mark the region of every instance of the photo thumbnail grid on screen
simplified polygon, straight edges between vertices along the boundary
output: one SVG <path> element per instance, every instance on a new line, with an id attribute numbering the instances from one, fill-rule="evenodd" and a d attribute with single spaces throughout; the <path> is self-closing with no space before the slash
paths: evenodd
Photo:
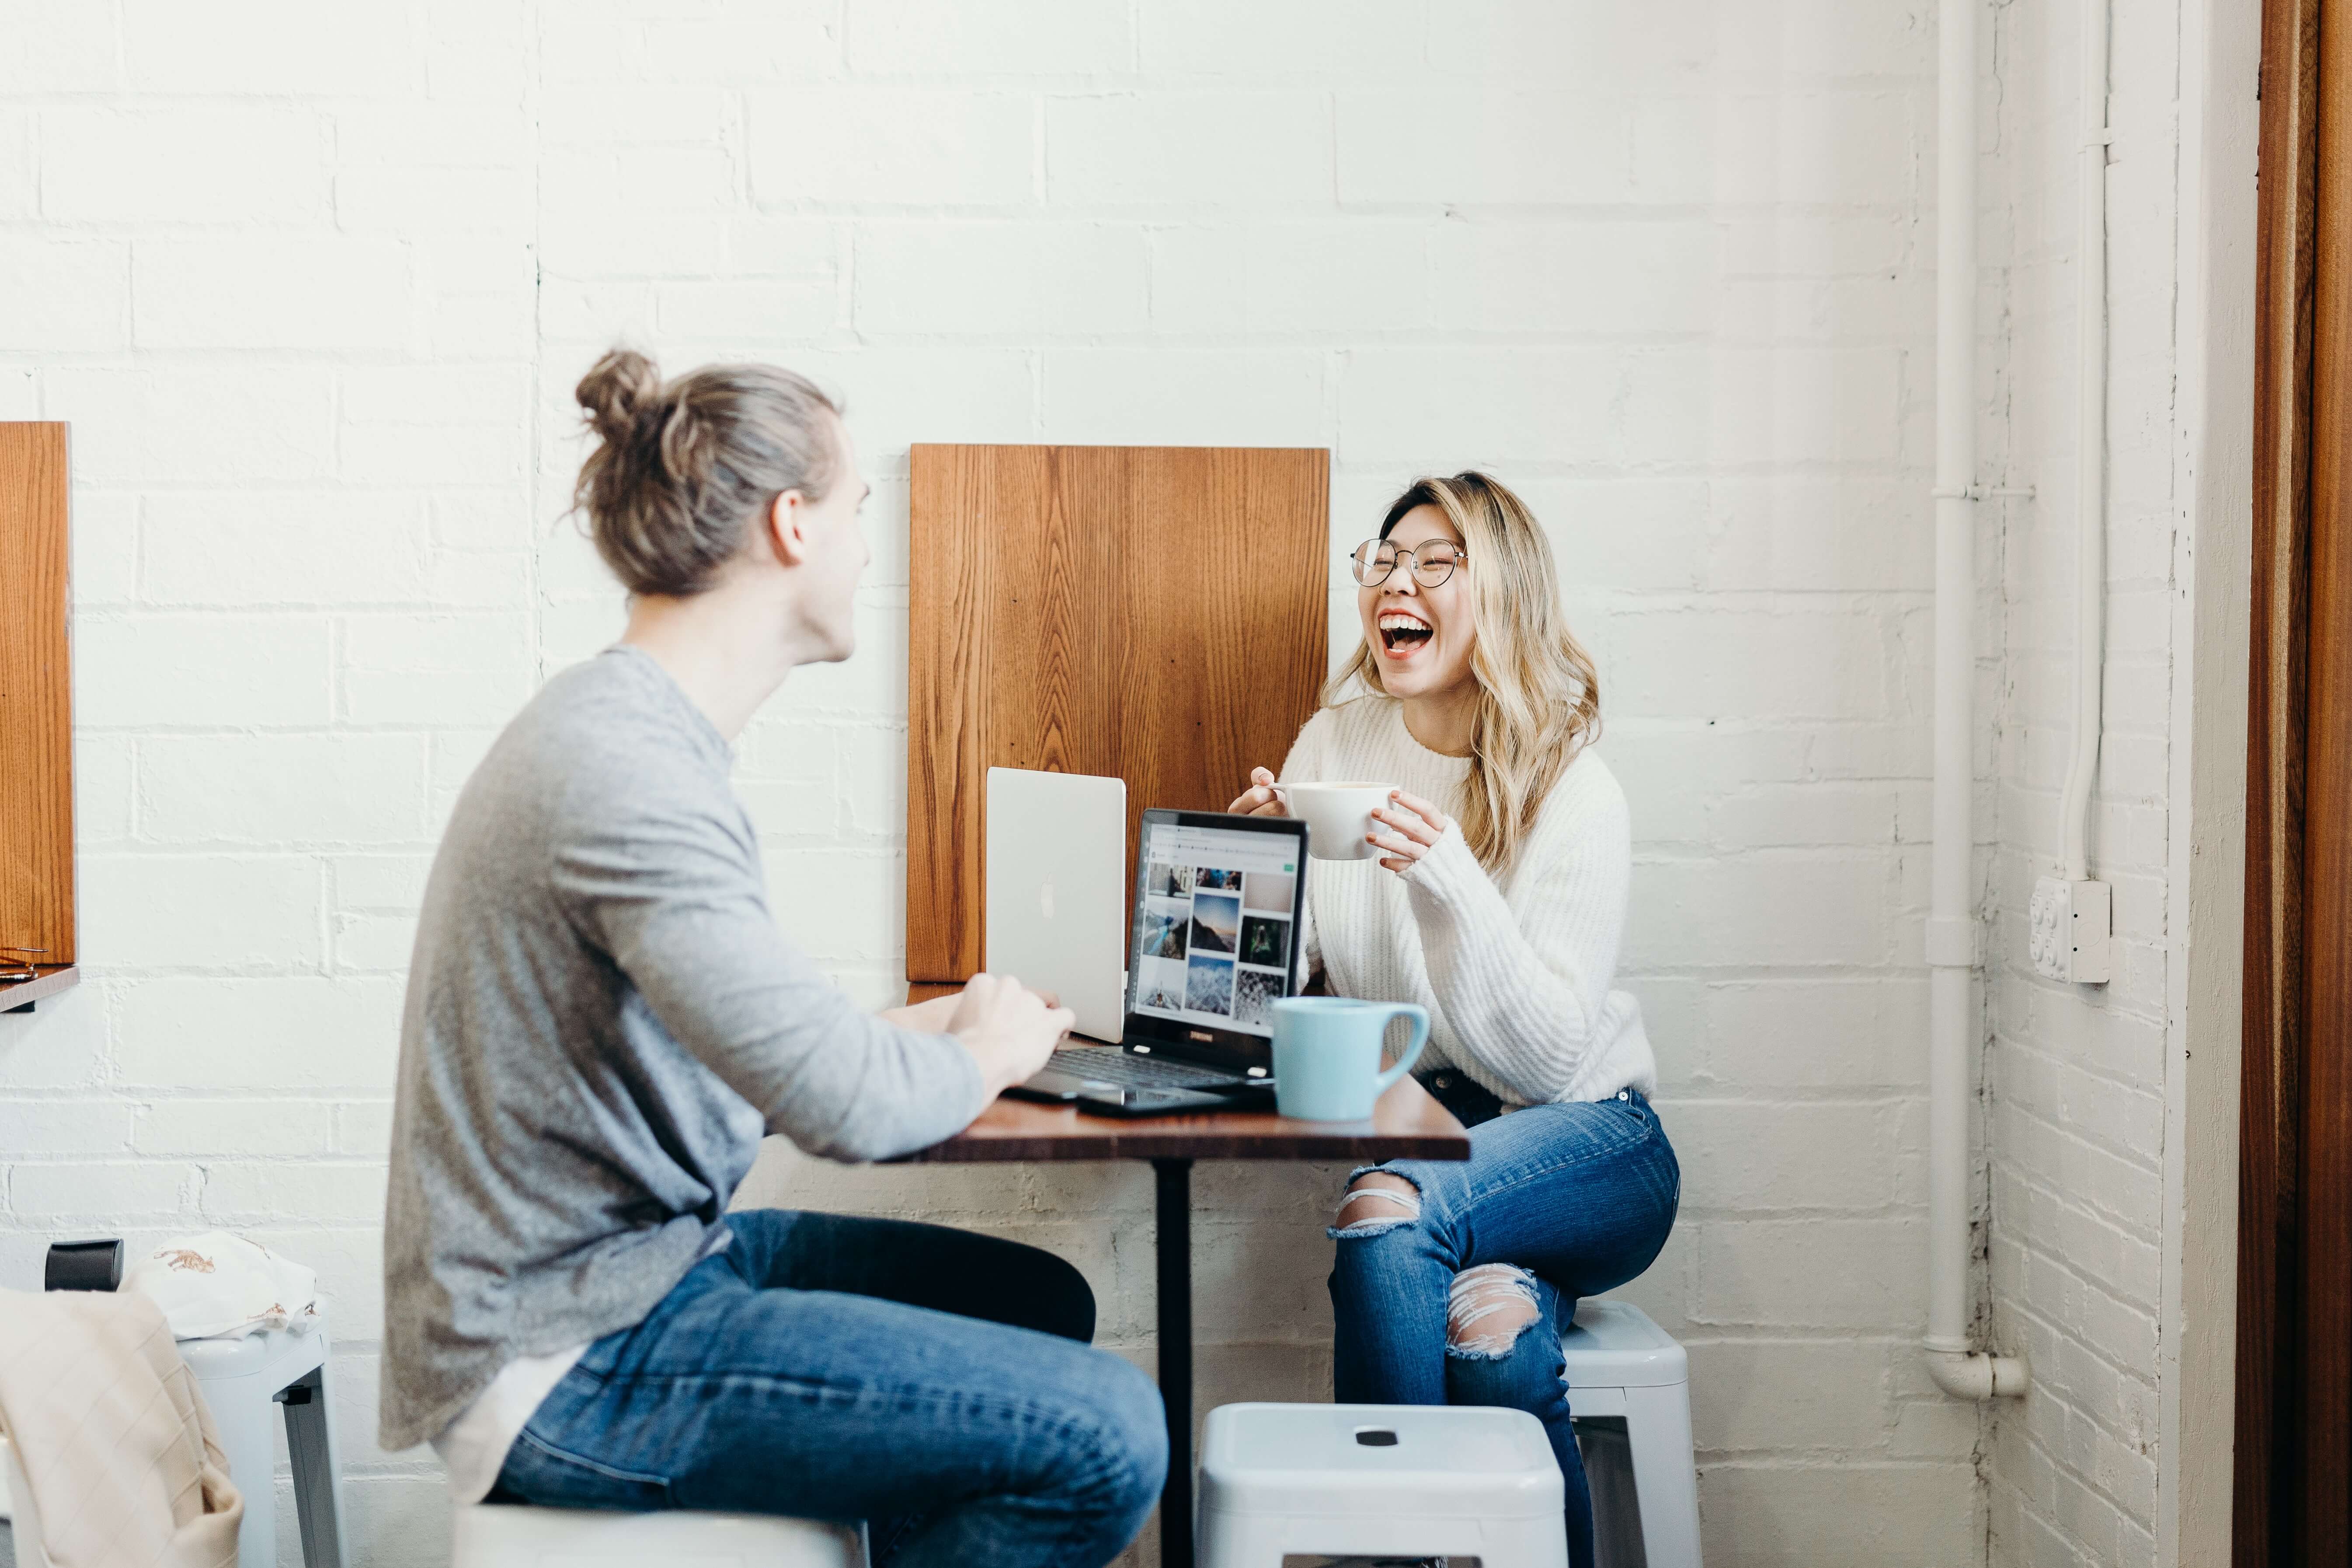
<path id="1" fill-rule="evenodd" d="M 1142 904 L 1135 941 L 1135 1004 L 1139 1011 L 1264 1035 L 1271 1031 L 1271 1003 L 1289 992 L 1295 909 L 1299 889 L 1297 840 L 1292 835 L 1154 825 L 1148 839 Z"/>

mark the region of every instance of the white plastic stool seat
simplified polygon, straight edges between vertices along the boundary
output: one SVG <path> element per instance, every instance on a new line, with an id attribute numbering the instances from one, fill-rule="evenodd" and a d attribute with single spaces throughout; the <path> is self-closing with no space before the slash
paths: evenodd
<path id="1" fill-rule="evenodd" d="M 1573 1326 L 1561 1336 L 1570 1408 L 1577 1421 L 1622 1417 L 1625 1423 L 1643 1560 L 1650 1568 L 1701 1568 L 1698 1503 L 1688 1397 L 1688 1358 L 1683 1347 L 1631 1303 L 1595 1298 L 1580 1302 Z M 1593 1486 L 1599 1568 L 1618 1568 L 1612 1550 L 1620 1522 L 1606 1517 L 1608 1488 Z"/>
<path id="2" fill-rule="evenodd" d="M 1198 1537 L 1202 1568 L 1278 1568 L 1287 1555 L 1475 1556 L 1484 1568 L 1566 1568 L 1562 1481 L 1541 1424 L 1526 1412 L 1488 1407 L 1241 1404 L 1217 1407 L 1207 1417 L 1202 1447 Z"/>
<path id="3" fill-rule="evenodd" d="M 452 1568 L 866 1568 L 866 1556 L 858 1527 L 766 1515 L 677 1510 L 627 1512 L 478 1503 L 456 1508 Z"/>
<path id="4" fill-rule="evenodd" d="M 239 1532 L 238 1568 L 275 1568 L 277 1549 L 274 1426 L 282 1405 L 303 1556 L 308 1568 L 344 1568 L 339 1463 L 330 1409 L 329 1360 L 331 1350 L 323 1315 L 310 1317 L 299 1329 L 265 1331 L 236 1339 L 182 1340 L 177 1347 L 215 1420 L 233 1481 L 244 1498 L 245 1512 Z"/>
<path id="5" fill-rule="evenodd" d="M 1579 1303 L 1573 1327 L 1562 1335 L 1562 1352 L 1585 1376 L 1570 1379 L 1571 1388 L 1588 1381 L 1595 1385 L 1623 1388 L 1686 1385 L 1689 1377 L 1685 1349 L 1633 1304 L 1606 1299 L 1588 1299 Z"/>

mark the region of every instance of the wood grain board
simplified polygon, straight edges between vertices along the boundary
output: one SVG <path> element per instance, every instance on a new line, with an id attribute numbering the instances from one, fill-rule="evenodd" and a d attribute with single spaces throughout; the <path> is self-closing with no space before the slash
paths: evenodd
<path id="1" fill-rule="evenodd" d="M 1129 845 L 1144 808 L 1221 809 L 1245 788 L 1252 765 L 1277 768 L 1315 704 L 1325 675 L 1330 565 L 1328 451 L 1317 449 L 915 445 L 911 453 L 907 974 L 916 981 L 962 981 L 982 967 L 985 771 L 1001 766 L 1118 776 L 1128 784 Z"/>
<path id="2" fill-rule="evenodd" d="M 2302 1124 L 2297 1196 L 2298 1465 L 2290 1559 L 2304 1568 L 2344 1568 L 2352 1563 L 2352 449 L 2342 435 L 2352 416 L 2352 116 L 2325 110 L 2325 99 L 2352 104 L 2352 11 L 2324 5 L 2320 18 L 2321 112 L 2317 115 L 2315 245 L 2312 317 L 2310 492 L 2306 572 L 2302 900 Z"/>
<path id="3" fill-rule="evenodd" d="M 2233 1453 L 2232 1562 L 2240 1568 L 2265 1568 L 2289 1561 L 2296 1489 L 2289 1481 L 2299 1443 L 2299 1387 L 2294 1373 L 2302 1034 L 2302 879 L 2312 328 L 2311 292 L 2315 269 L 2318 0 L 2270 0 L 2265 4 L 2259 162 L 2254 434 L 2239 1220 L 2236 1411 Z"/>
<path id="4" fill-rule="evenodd" d="M 2352 439 L 2342 422 L 2352 414 L 2352 14 L 2312 0 L 2265 0 L 2258 205 L 2253 528 L 2251 637 L 2232 1563 L 2242 1568 L 2340 1568 L 2352 1559 Z"/>
<path id="5" fill-rule="evenodd" d="M 2283 1558 L 2305 1568 L 2344 1568 L 2352 1563 L 2352 443 L 2344 436 L 2352 415 L 2352 10 L 2324 5 L 2319 13 L 2311 298 L 2309 489 L 2302 656 L 2304 666 L 2299 1067 L 2301 1120 L 2295 1183 L 2294 1278 L 2280 1292 L 2292 1295 L 2294 1316 L 2294 1476 Z"/>
<path id="6" fill-rule="evenodd" d="M 0 945 L 47 949 L 37 961 L 45 965 L 72 965 L 76 960 L 72 744 L 68 626 L 68 478 L 67 426 L 61 423 L 0 422 Z"/>

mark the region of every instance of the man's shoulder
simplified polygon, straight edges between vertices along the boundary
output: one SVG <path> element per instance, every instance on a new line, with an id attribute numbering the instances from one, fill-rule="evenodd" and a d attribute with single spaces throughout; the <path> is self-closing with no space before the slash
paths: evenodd
<path id="1" fill-rule="evenodd" d="M 564 744 L 583 749 L 622 749 L 638 745 L 656 735 L 689 742 L 698 740 L 679 710 L 683 699 L 645 656 L 625 648 L 614 648 L 563 669 L 549 679 L 518 717 L 514 730 L 561 739 Z"/>
<path id="2" fill-rule="evenodd" d="M 509 737 L 547 764 L 571 776 L 724 781 L 730 763 L 724 743 L 650 659 L 631 650 L 614 648 L 551 677 L 509 729 Z"/>
<path id="3" fill-rule="evenodd" d="M 688 802 L 715 806 L 731 799 L 721 749 L 696 735 L 681 718 L 632 656 L 606 653 L 563 670 L 547 682 L 493 742 L 465 787 L 456 820 L 490 821 L 519 830 L 528 821 L 560 837 L 571 826 Z"/>

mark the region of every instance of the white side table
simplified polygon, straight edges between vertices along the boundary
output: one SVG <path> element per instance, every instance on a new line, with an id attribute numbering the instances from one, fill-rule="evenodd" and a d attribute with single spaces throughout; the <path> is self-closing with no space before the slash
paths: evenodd
<path id="1" fill-rule="evenodd" d="M 310 1568 L 345 1568 L 339 1464 L 330 1410 L 328 1364 L 331 1348 L 324 1316 L 313 1316 L 299 1330 L 265 1331 L 236 1340 L 182 1340 L 177 1346 L 214 1417 L 229 1463 L 231 1479 L 244 1498 L 245 1512 L 239 1533 L 238 1568 L 275 1568 L 277 1542 L 272 1432 L 275 1406 L 283 1407 L 304 1562 Z"/>

